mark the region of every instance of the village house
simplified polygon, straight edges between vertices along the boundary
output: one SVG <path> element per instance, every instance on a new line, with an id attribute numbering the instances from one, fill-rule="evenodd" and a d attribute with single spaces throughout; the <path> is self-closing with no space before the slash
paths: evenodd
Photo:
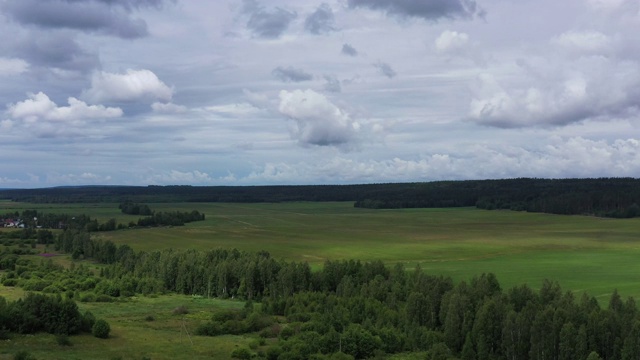
<path id="1" fill-rule="evenodd" d="M 10 228 L 23 228 L 26 226 L 25 225 L 21 219 L 0 219 L 0 225 L 1 227 Z"/>

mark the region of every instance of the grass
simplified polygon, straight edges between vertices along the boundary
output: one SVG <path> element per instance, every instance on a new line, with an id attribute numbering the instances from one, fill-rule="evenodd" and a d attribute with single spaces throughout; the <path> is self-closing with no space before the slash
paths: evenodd
<path id="1" fill-rule="evenodd" d="M 109 303 L 78 303 L 81 311 L 89 310 L 98 318 L 107 319 L 111 327 L 110 339 L 99 339 L 87 334 L 69 337 L 72 346 L 59 346 L 54 335 L 44 334 L 21 336 L 16 335 L 9 341 L 3 341 L 0 345 L 0 359 L 11 359 L 15 353 L 21 350 L 27 350 L 38 359 L 141 359 L 145 358 L 156 359 L 229 359 L 231 353 L 236 347 L 248 345 L 253 338 L 246 336 L 223 336 L 213 337 L 193 336 L 195 329 L 200 322 L 210 319 L 212 311 L 223 308 L 240 308 L 244 306 L 242 302 L 227 300 L 209 299 L 178 295 L 166 295 L 155 298 L 140 297 L 121 302 Z M 175 315 L 172 310 L 179 306 L 185 306 L 190 312 L 186 315 Z M 0 296 L 16 295 L 12 289 L 0 286 Z M 148 320 L 149 315 L 153 315 L 153 321 Z"/>
<path id="2" fill-rule="evenodd" d="M 524 282 L 537 289 L 545 278 L 557 280 L 563 288 L 579 293 L 585 290 L 605 304 L 616 287 L 621 295 L 640 298 L 640 219 L 618 220 L 579 216 L 563 216 L 503 211 L 487 211 L 470 208 L 381 210 L 357 209 L 350 203 L 302 203 L 256 204 L 181 203 L 150 205 L 156 211 L 189 211 L 195 209 L 206 214 L 206 220 L 181 227 L 133 229 L 94 234 L 93 236 L 132 246 L 136 250 L 152 250 L 166 248 L 193 248 L 197 249 L 234 248 L 249 251 L 267 250 L 276 258 L 308 262 L 317 269 L 327 260 L 353 259 L 382 261 L 388 264 L 403 263 L 410 269 L 419 265 L 426 273 L 450 276 L 456 281 L 467 280 L 484 272 L 495 272 L 504 289 Z M 241 336 L 203 337 L 186 335 L 185 328 L 192 334 L 198 323 L 209 318 L 212 310 L 228 307 L 243 307 L 241 302 L 172 295 L 154 298 L 138 297 L 126 302 L 106 303 L 80 303 L 81 311 L 90 310 L 99 318 L 106 318 L 112 326 L 111 339 L 102 340 L 86 335 L 71 337 L 72 347 L 58 346 L 53 335 L 19 336 L 0 344 L 0 359 L 10 359 L 15 351 L 27 349 L 39 359 L 141 359 L 145 357 L 153 359 L 189 358 L 194 359 L 228 359 L 235 347 L 248 345 L 254 339 Z M 0 213 L 34 208 L 46 212 L 85 213 L 102 221 L 113 218 L 125 224 L 139 217 L 120 214 L 116 204 L 29 204 L 0 202 Z M 0 295 L 12 300 L 23 296 L 22 290 L 0 286 Z M 173 309 L 184 305 L 190 312 L 184 316 L 173 314 Z M 54 257 L 55 262 L 70 265 L 69 255 Z M 396 355 L 394 359 L 414 358 L 411 355 Z"/>
<path id="3" fill-rule="evenodd" d="M 635 260 L 640 257 L 640 219 L 604 219 L 582 216 L 567 216 L 505 211 L 486 211 L 473 208 L 376 210 L 354 208 L 351 203 L 319 203 L 302 202 L 273 204 L 184 203 L 170 204 L 150 204 L 155 211 L 189 211 L 195 209 L 206 214 L 206 220 L 181 227 L 132 229 L 93 234 L 98 238 L 111 240 L 119 244 L 128 244 L 137 250 L 151 250 L 167 248 L 193 248 L 197 249 L 232 248 L 249 251 L 267 250 L 276 258 L 308 262 L 316 269 L 327 260 L 353 259 L 382 261 L 388 264 L 402 262 L 410 269 L 419 264 L 427 273 L 451 276 L 455 281 L 466 280 L 484 272 L 494 272 L 505 288 L 525 282 L 536 289 L 545 278 L 559 281 L 563 288 L 581 292 L 586 291 L 605 301 L 615 287 L 624 296 L 640 296 L 640 263 Z M 115 204 L 30 204 L 0 202 L 0 213 L 31 208 L 47 211 L 88 214 L 99 219 L 117 218 L 124 223 L 137 220 L 138 216 L 122 215 Z"/>

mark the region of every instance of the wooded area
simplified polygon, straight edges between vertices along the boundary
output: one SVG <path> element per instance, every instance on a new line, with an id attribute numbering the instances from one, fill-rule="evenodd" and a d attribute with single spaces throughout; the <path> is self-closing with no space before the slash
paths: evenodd
<path id="1" fill-rule="evenodd" d="M 601 308 L 597 300 L 587 294 L 575 295 L 571 292 L 564 292 L 556 282 L 545 281 L 538 292 L 525 285 L 503 290 L 493 274 L 482 274 L 467 282 L 454 283 L 450 278 L 425 274 L 419 267 L 408 272 L 401 263 L 389 268 L 381 262 L 327 261 L 321 270 L 311 271 L 308 264 L 273 259 L 268 252 L 249 253 L 236 250 L 186 251 L 166 250 L 150 252 L 135 252 L 128 246 L 93 240 L 82 230 L 66 230 L 55 239 L 55 249 L 108 264 L 97 276 L 82 266 L 66 271 L 52 271 L 52 263 L 46 261 L 36 264 L 21 261 L 11 254 L 0 254 L 0 265 L 7 272 L 3 284 L 56 294 L 83 301 L 108 301 L 137 294 L 153 294 L 172 292 L 199 296 L 243 299 L 248 301 L 247 311 L 216 316 L 198 328 L 199 335 L 241 334 L 258 331 L 262 337 L 279 339 L 264 355 L 268 359 L 293 359 L 320 358 L 336 353 L 344 353 L 358 359 L 403 352 L 426 351 L 430 359 L 581 359 L 598 355 L 605 359 L 635 359 L 640 352 L 640 315 L 633 297 L 623 301 L 615 290 L 607 308 Z M 261 301 L 261 307 L 253 309 L 252 301 Z M 74 324 L 83 320 L 74 315 Z"/>
<path id="2" fill-rule="evenodd" d="M 140 187 L 116 186 L 65 187 L 42 189 L 20 189 L 0 191 L 0 198 L 24 202 L 50 203 L 85 202 L 108 202 L 123 203 L 127 201 L 141 203 L 166 202 L 243 202 L 248 203 L 265 202 L 306 201 L 353 201 L 356 207 L 375 208 L 415 208 L 476 206 L 483 209 L 503 209 L 560 214 L 583 214 L 610 217 L 631 217 L 640 216 L 640 179 L 625 178 L 571 179 L 542 179 L 520 178 L 518 179 L 450 181 L 431 182 L 347 185 L 263 186 L 154 186 Z"/>

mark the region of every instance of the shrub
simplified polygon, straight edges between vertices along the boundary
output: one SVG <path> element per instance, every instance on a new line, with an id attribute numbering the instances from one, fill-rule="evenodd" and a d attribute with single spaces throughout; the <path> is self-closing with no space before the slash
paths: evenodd
<path id="1" fill-rule="evenodd" d="M 224 333 L 219 323 L 212 321 L 199 325 L 196 329 L 195 334 L 197 335 L 208 336 L 215 336 L 220 335 Z"/>
<path id="2" fill-rule="evenodd" d="M 109 302 L 113 302 L 114 300 L 114 298 L 108 295 L 104 294 L 100 294 L 96 296 L 95 301 L 96 302 L 103 302 L 101 303 Z"/>
<path id="3" fill-rule="evenodd" d="M 279 356 L 283 353 L 283 349 L 279 346 L 273 346 L 269 348 L 268 347 L 266 354 L 268 360 L 277 360 Z"/>
<path id="4" fill-rule="evenodd" d="M 64 334 L 59 334 L 57 335 L 56 336 L 56 341 L 58 345 L 63 346 L 72 346 L 72 344 L 68 335 Z"/>
<path id="5" fill-rule="evenodd" d="M 276 323 L 269 327 L 264 329 L 260 332 L 259 336 L 263 338 L 276 338 L 278 337 L 280 333 L 282 328 L 280 324 Z"/>
<path id="6" fill-rule="evenodd" d="M 86 311 L 83 316 L 81 320 L 81 330 L 85 332 L 91 332 L 94 325 L 96 321 L 95 317 L 90 311 Z"/>
<path id="7" fill-rule="evenodd" d="M 295 335 L 295 331 L 292 327 L 288 326 L 282 329 L 279 335 L 280 338 L 284 340 L 286 340 L 290 337 L 294 335 Z"/>
<path id="8" fill-rule="evenodd" d="M 238 335 L 241 334 L 248 332 L 247 330 L 248 330 L 243 321 L 235 320 L 228 320 L 222 324 L 222 329 L 223 333 L 228 334 Z"/>
<path id="9" fill-rule="evenodd" d="M 232 358 L 242 359 L 243 360 L 250 360 L 252 355 L 250 350 L 246 348 L 242 347 L 244 348 L 238 348 L 233 351 L 231 355 Z"/>
<path id="10" fill-rule="evenodd" d="M 16 360 L 35 360 L 35 357 L 31 355 L 28 351 L 23 350 L 16 353 L 14 355 L 13 359 Z"/>
<path id="11" fill-rule="evenodd" d="M 451 353 L 450 349 L 446 346 L 446 344 L 440 342 L 440 343 L 435 344 L 427 354 L 427 358 L 430 360 L 446 360 L 450 357 Z"/>
<path id="12" fill-rule="evenodd" d="M 56 285 L 49 285 L 42 290 L 43 293 L 48 293 L 57 294 L 62 292 L 62 289 Z"/>
<path id="13" fill-rule="evenodd" d="M 8 279 L 6 279 L 3 281 L 3 285 L 9 287 L 13 287 L 17 285 L 18 281 L 18 279 L 12 278 Z"/>
<path id="14" fill-rule="evenodd" d="M 96 295 L 93 293 L 85 293 L 87 294 L 82 294 L 79 300 L 82 302 L 95 302 L 96 300 Z"/>
<path id="15" fill-rule="evenodd" d="M 184 315 L 189 313 L 188 309 L 183 305 L 177 307 L 171 312 L 175 315 Z"/>
<path id="16" fill-rule="evenodd" d="M 0 328 L 0 340 L 9 340 L 10 338 L 10 333 L 8 329 L 3 326 L 1 327 Z"/>
<path id="17" fill-rule="evenodd" d="M 155 317 L 152 315 L 148 315 L 145 317 L 145 321 L 146 321 L 150 322 L 155 321 Z"/>
<path id="18" fill-rule="evenodd" d="M 217 321 L 222 323 L 229 320 L 239 320 L 242 318 L 240 312 L 236 310 L 224 310 L 220 311 L 217 311 L 213 313 L 212 318 L 213 321 Z"/>
<path id="19" fill-rule="evenodd" d="M 96 337 L 105 339 L 109 337 L 110 327 L 108 323 L 104 320 L 103 319 L 99 319 L 97 320 L 96 320 L 92 328 L 92 334 Z"/>

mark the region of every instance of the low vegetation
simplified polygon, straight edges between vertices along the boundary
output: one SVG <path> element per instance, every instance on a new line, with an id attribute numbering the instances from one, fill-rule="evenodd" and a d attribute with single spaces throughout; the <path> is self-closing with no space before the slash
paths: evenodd
<path id="1" fill-rule="evenodd" d="M 504 211 L 491 212 L 474 209 L 433 209 L 373 210 L 353 207 L 350 203 L 291 203 L 283 204 L 200 204 L 201 221 L 178 228 L 124 228 L 98 233 L 85 226 L 59 229 L 6 229 L 0 232 L 0 296 L 0 325 L 0 336 L 10 340 L 0 351 L 0 356 L 42 358 L 123 358 L 312 359 L 416 358 L 427 359 L 630 359 L 640 351 L 640 314 L 633 298 L 637 265 L 637 219 L 611 220 Z M 87 208 L 86 217 L 104 219 L 121 210 L 111 204 Z M 184 213 L 192 204 L 155 204 L 151 215 Z M 118 224 L 141 215 L 119 214 Z M 30 206 L 34 204 L 0 203 L 0 207 Z M 619 266 L 599 266 L 614 259 Z"/>

